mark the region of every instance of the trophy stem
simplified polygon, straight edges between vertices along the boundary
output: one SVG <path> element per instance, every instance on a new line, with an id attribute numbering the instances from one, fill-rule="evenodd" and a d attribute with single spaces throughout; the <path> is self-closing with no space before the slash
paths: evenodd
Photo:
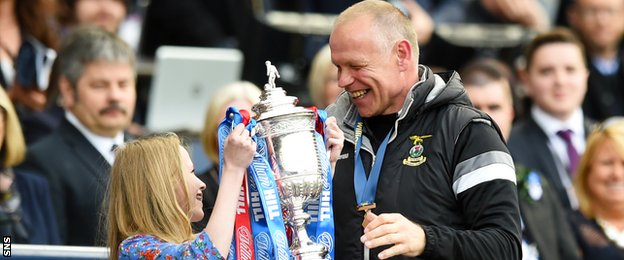
<path id="1" fill-rule="evenodd" d="M 292 243 L 290 248 L 293 258 L 299 260 L 316 260 L 325 259 L 325 257 L 328 252 L 327 248 L 310 240 L 305 227 L 310 219 L 310 215 L 303 210 L 303 202 L 300 200 L 293 200 L 293 213 L 290 217 L 289 223 L 293 226 Z"/>

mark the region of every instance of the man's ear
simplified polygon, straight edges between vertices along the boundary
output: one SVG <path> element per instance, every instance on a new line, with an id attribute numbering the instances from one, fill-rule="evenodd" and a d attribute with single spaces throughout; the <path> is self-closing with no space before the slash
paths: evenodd
<path id="1" fill-rule="evenodd" d="M 65 108 L 70 108 L 74 105 L 76 96 L 75 90 L 72 86 L 71 82 L 64 76 L 59 77 L 59 85 L 58 83 L 60 95 L 62 99 L 62 103 Z"/>
<path id="2" fill-rule="evenodd" d="M 396 44 L 397 54 L 396 52 L 398 65 L 401 71 L 406 71 L 411 68 L 409 66 L 413 61 L 414 63 L 414 59 L 412 55 L 412 47 L 408 40 L 403 39 Z"/>

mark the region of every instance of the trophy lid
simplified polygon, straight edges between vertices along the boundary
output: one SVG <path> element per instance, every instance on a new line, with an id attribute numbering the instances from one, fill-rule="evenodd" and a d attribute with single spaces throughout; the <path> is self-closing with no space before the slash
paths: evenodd
<path id="1" fill-rule="evenodd" d="M 252 110 L 256 113 L 256 117 L 258 121 L 282 115 L 304 112 L 314 113 L 312 111 L 296 105 L 298 102 L 298 98 L 293 96 L 287 96 L 284 89 L 275 85 L 275 79 L 280 77 L 279 73 L 274 65 L 272 65 L 270 61 L 266 61 L 268 81 L 264 86 L 264 90 L 260 96 L 260 100 L 257 104 L 253 105 Z"/>

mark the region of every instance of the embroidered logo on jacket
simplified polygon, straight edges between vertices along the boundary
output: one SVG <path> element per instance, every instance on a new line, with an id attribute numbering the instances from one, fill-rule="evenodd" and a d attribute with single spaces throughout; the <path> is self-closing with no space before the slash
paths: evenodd
<path id="1" fill-rule="evenodd" d="M 422 155 L 424 151 L 424 146 L 422 145 L 423 139 L 425 139 L 433 136 L 431 135 L 426 135 L 420 136 L 414 135 L 416 136 L 410 136 L 409 139 L 413 141 L 413 146 L 409 151 L 409 156 L 403 160 L 403 164 L 409 166 L 418 166 L 426 162 L 427 158 L 426 157 Z"/>

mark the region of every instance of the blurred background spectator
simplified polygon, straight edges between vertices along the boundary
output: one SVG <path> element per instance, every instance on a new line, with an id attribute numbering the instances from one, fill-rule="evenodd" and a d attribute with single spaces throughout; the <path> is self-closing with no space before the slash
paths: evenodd
<path id="1" fill-rule="evenodd" d="M 623 46 L 624 28 L 624 1 L 620 0 L 575 0 L 568 10 L 569 23 L 580 36 L 585 46 L 587 53 L 587 64 L 589 69 L 588 90 L 583 105 L 584 111 L 588 117 L 597 120 L 603 120 L 612 116 L 624 116 L 624 108 L 624 66 L 622 62 L 624 58 Z"/>
<path id="2" fill-rule="evenodd" d="M 69 35 L 74 28 L 82 26 L 96 26 L 116 34 L 135 50 L 137 50 L 141 33 L 143 10 L 139 0 L 57 0 L 60 2 L 58 16 L 63 28 L 61 33 L 63 37 Z M 135 111 L 138 111 L 133 119 L 133 125 L 132 123 L 127 131 L 133 135 L 143 135 L 145 131 L 142 126 L 145 110 L 149 88 L 138 88 L 137 93 L 138 98 Z M 52 72 L 48 93 L 48 97 L 51 101 L 48 109 L 52 114 L 56 115 L 59 122 L 62 118 L 61 108 L 58 104 L 58 88 L 57 83 L 59 79 L 55 68 Z M 144 77 L 137 79 L 145 81 Z M 145 84 L 149 84 L 148 80 Z"/>
<path id="3" fill-rule="evenodd" d="M 59 88 L 65 110 L 65 115 L 58 128 L 28 149 L 27 158 L 22 167 L 37 172 L 48 179 L 52 192 L 51 197 L 56 213 L 62 243 L 70 245 L 80 245 L 91 246 L 96 245 L 100 220 L 100 211 L 111 166 L 114 160 L 114 147 L 123 143 L 126 137 L 124 130 L 130 123 L 134 110 L 136 94 L 135 89 L 135 58 L 132 49 L 115 35 L 97 27 L 85 27 L 73 31 L 65 40 L 58 59 L 58 67 L 60 75 Z"/>
<path id="4" fill-rule="evenodd" d="M 525 52 L 526 66 L 520 73 L 525 91 L 533 103 L 525 118 L 518 121 L 513 127 L 508 143 L 509 149 L 515 162 L 536 170 L 548 178 L 561 200 L 563 206 L 568 209 L 577 209 L 577 204 L 571 181 L 571 177 L 576 171 L 579 156 L 585 150 L 585 138 L 591 123 L 584 115 L 581 106 L 587 87 L 588 72 L 586 66 L 582 44 L 572 32 L 566 29 L 560 28 L 538 35 L 529 45 Z"/>
<path id="5" fill-rule="evenodd" d="M 314 57 L 308 78 L 308 88 L 310 96 L 314 105 L 321 109 L 323 109 L 334 102 L 339 94 L 344 90 L 338 86 L 337 77 L 337 69 L 331 60 L 331 54 L 329 45 L 325 45 Z"/>
<path id="6" fill-rule="evenodd" d="M 42 177 L 13 167 L 22 162 L 26 152 L 26 146 L 17 114 L 11 102 L 4 89 L 0 89 L 0 160 L 2 164 L 0 172 L 0 233 L 4 236 L 12 236 L 13 243 L 34 244 L 56 244 L 60 243 L 56 220 L 50 198 L 50 191 L 47 180 Z"/>
<path id="7" fill-rule="evenodd" d="M 574 225 L 577 238 L 584 252 L 584 259 L 624 259 L 624 240 L 622 235 L 624 230 L 624 118 L 617 118 L 605 122 L 591 133 L 588 138 L 586 151 L 581 160 L 578 173 L 574 181 L 579 200 L 581 214 L 575 215 Z"/>
<path id="8" fill-rule="evenodd" d="M 511 69 L 503 63 L 495 59 L 487 58 L 482 58 L 471 61 L 459 71 L 463 83 L 469 97 L 473 103 L 474 107 L 490 115 L 498 125 L 505 138 L 508 140 L 513 121 L 517 114 L 514 105 L 516 101 L 513 90 L 514 86 L 512 85 L 515 81 Z"/>
<path id="9" fill-rule="evenodd" d="M 59 0 L 62 6 L 59 18 L 64 25 L 68 27 L 74 27 L 78 25 L 92 25 L 101 27 L 110 32 L 117 33 L 127 14 L 127 0 Z"/>
<path id="10" fill-rule="evenodd" d="M 559 6 L 559 0 L 526 0 L 522 1 L 514 0 L 468 0 L 466 6 L 466 16 L 464 22 L 493 23 L 512 23 L 522 25 L 533 29 L 539 32 L 545 32 L 550 29 L 555 20 Z"/>
<path id="11" fill-rule="evenodd" d="M 439 15 L 435 15 L 436 29 L 433 37 L 423 56 L 423 63 L 435 67 L 457 70 L 463 66 L 466 61 L 478 58 L 497 58 L 511 66 L 522 53 L 524 47 L 536 32 L 543 32 L 549 30 L 555 22 L 559 6 L 559 0 L 460 0 L 452 2 L 438 10 Z"/>
<path id="12" fill-rule="evenodd" d="M 567 215 L 560 203 L 557 194 L 546 179 L 540 174 L 526 167 L 516 164 L 516 169 L 518 196 L 522 220 L 522 247 L 523 259 L 581 259 L 580 252 L 573 235 Z M 514 117 L 513 100 L 510 76 L 510 69 L 501 62 L 494 59 L 480 59 L 468 63 L 460 72 L 464 86 L 471 101 L 476 108 L 488 114 L 498 125 L 504 137 L 508 139 Z"/>
<path id="13" fill-rule="evenodd" d="M 218 126 L 224 118 L 227 108 L 231 107 L 235 107 L 240 110 L 248 110 L 253 117 L 252 105 L 259 102 L 261 93 L 260 89 L 252 83 L 245 81 L 231 83 L 221 87 L 213 96 L 206 113 L 206 118 L 204 122 L 204 128 L 200 137 L 204 153 L 207 155 L 210 162 L 210 168 L 204 171 L 198 171 L 198 177 L 207 185 L 203 192 L 203 200 L 204 218 L 199 222 L 192 223 L 195 231 L 200 231 L 205 227 L 210 217 L 218 191 L 219 167 Z"/>
<path id="14" fill-rule="evenodd" d="M 135 50 L 137 50 L 141 33 L 141 29 L 143 21 L 144 6 L 150 1 L 146 0 L 57 0 L 59 3 L 58 19 L 63 27 L 62 36 L 68 35 L 72 28 L 81 25 L 89 25 L 98 26 L 106 30 L 117 34 Z"/>
<path id="15" fill-rule="evenodd" d="M 56 122 L 48 117 L 43 111 L 46 103 L 45 91 L 48 86 L 49 74 L 56 55 L 55 50 L 58 44 L 58 25 L 55 21 L 56 0 L 6 0 L 0 2 L 0 85 L 4 86 L 9 96 L 14 103 L 23 128 L 27 143 L 31 143 L 49 132 L 56 126 Z"/>

